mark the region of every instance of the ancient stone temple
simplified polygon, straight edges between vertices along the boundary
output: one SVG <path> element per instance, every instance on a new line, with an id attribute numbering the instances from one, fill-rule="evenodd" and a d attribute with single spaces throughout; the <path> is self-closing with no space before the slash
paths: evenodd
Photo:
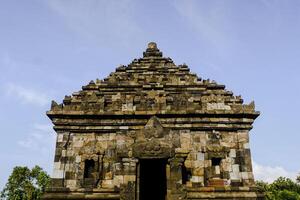
<path id="1" fill-rule="evenodd" d="M 225 90 L 225 86 L 209 80 L 203 80 L 195 74 L 191 73 L 187 65 L 177 65 L 169 58 L 164 57 L 155 44 L 151 42 L 141 58 L 135 59 L 127 66 L 120 66 L 104 80 L 91 81 L 88 85 L 82 87 L 82 90 L 64 98 L 63 103 L 59 104 L 53 101 L 51 109 L 47 114 L 53 123 L 57 136 L 52 185 L 44 196 L 43 199 L 108 199 L 135 200 L 221 199 L 255 200 L 263 199 L 263 195 L 257 191 L 254 182 L 249 144 L 249 132 L 255 119 L 259 114 L 254 107 L 254 103 L 244 104 L 241 96 L 234 96 L 232 92 Z"/>

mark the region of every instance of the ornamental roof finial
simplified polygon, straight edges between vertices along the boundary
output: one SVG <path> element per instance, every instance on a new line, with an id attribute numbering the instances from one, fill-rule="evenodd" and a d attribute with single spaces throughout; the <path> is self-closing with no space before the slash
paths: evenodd
<path id="1" fill-rule="evenodd" d="M 162 51 L 161 53 L 157 47 L 157 44 L 155 42 L 151 42 L 147 44 L 149 45 L 148 46 L 146 50 L 143 54 L 144 57 L 162 57 Z"/>

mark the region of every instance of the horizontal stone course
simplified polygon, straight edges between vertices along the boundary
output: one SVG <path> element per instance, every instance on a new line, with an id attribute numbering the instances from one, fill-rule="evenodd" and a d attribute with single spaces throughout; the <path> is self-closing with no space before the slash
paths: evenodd
<path id="1" fill-rule="evenodd" d="M 263 195 L 255 189 L 249 145 L 249 132 L 255 119 L 260 114 L 255 109 L 254 101 L 244 105 L 241 96 L 235 96 L 222 85 L 208 79 L 204 80 L 191 72 L 187 65 L 177 65 L 169 58 L 165 58 L 154 43 L 149 43 L 148 47 L 144 53 L 143 58 L 135 59 L 127 66 L 121 65 L 105 79 L 92 81 L 77 92 L 65 97 L 60 105 L 53 101 L 48 116 L 53 122 L 57 137 L 52 185 L 43 197 L 45 199 L 107 199 L 142 200 L 146 174 L 151 174 L 158 162 L 162 167 L 160 172 L 156 172 L 152 175 L 159 178 L 157 184 L 167 184 L 156 190 L 163 189 L 168 200 L 187 199 L 262 199 Z M 153 165 L 148 169 L 142 163 L 146 160 L 151 161 Z M 156 184 L 151 184 L 147 188 L 155 188 Z"/>

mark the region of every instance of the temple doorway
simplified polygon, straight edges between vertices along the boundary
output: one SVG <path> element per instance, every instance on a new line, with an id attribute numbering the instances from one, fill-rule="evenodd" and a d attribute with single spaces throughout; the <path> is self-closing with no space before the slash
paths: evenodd
<path id="1" fill-rule="evenodd" d="M 140 161 L 139 174 L 139 200 L 165 200 L 166 198 L 167 189 L 166 168 L 167 161 L 164 159 L 141 159 Z"/>

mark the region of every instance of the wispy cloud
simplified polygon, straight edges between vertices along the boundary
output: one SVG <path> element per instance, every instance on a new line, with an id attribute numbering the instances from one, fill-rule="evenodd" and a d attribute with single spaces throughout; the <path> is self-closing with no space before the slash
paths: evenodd
<path id="1" fill-rule="evenodd" d="M 70 1 L 50 0 L 52 1 L 47 1 L 49 8 L 59 15 L 69 28 L 84 37 L 96 43 L 105 44 L 118 44 L 123 43 L 123 45 L 129 45 L 131 41 L 136 40 L 143 35 L 141 30 L 137 24 L 134 15 L 133 17 L 135 6 L 134 2 L 130 0 L 110 1 L 101 1 L 97 0 L 83 1 Z"/>
<path id="2" fill-rule="evenodd" d="M 16 97 L 23 103 L 35 104 L 36 105 L 43 106 L 48 105 L 51 100 L 51 98 L 45 94 L 43 93 L 30 88 L 26 88 L 20 85 L 13 83 L 8 83 L 5 88 L 7 95 L 12 97 L 12 96 Z"/>
<path id="3" fill-rule="evenodd" d="M 276 166 L 274 167 L 261 165 L 255 162 L 253 162 L 253 169 L 254 175 L 256 180 L 262 180 L 268 182 L 272 182 L 281 176 L 286 177 L 293 179 L 295 179 L 297 175 L 297 172 L 292 172 L 287 170 L 280 166 Z"/>
<path id="4" fill-rule="evenodd" d="M 201 40 L 207 41 L 214 47 L 216 51 L 220 48 L 228 47 L 228 46 L 232 45 L 232 37 L 230 37 L 229 32 L 226 28 L 228 18 L 227 16 L 226 5 L 219 1 L 210 6 L 207 2 L 191 0 L 192 1 L 183 1 L 177 0 L 172 2 L 173 6 L 178 13 L 190 26 L 195 31 L 198 36 L 198 39 L 203 39 Z M 230 31 L 230 34 L 232 34 L 232 31 Z M 198 2 L 202 2 L 201 4 Z"/>
<path id="5" fill-rule="evenodd" d="M 25 138 L 16 142 L 22 147 L 31 150 L 35 151 L 39 151 L 46 154 L 49 154 L 49 150 L 52 150 L 55 139 L 55 135 L 51 125 L 49 124 L 34 124 L 32 127 L 31 133 L 27 134 Z"/>

